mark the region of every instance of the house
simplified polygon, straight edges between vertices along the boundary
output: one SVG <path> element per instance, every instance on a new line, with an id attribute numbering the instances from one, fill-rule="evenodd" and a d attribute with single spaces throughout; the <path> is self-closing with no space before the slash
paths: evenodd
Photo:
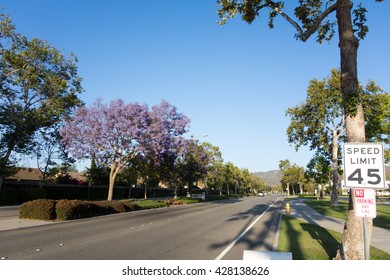
<path id="1" fill-rule="evenodd" d="M 5 181 L 13 181 L 22 182 L 20 181 L 29 182 L 38 182 L 42 181 L 42 174 L 39 169 L 35 168 L 33 168 L 19 167 L 17 173 L 5 178 Z"/>
<path id="2" fill-rule="evenodd" d="M 17 172 L 14 174 L 5 178 L 4 183 L 16 184 L 25 183 L 23 184 L 39 185 L 43 183 L 43 177 L 41 171 L 37 168 L 19 167 Z M 85 176 L 85 172 L 69 172 L 68 174 L 68 178 L 67 183 L 81 185 L 81 184 L 85 184 L 86 180 Z"/>

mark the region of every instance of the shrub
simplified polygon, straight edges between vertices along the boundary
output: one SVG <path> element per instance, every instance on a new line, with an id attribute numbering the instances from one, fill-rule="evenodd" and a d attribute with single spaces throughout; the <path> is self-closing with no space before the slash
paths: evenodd
<path id="1" fill-rule="evenodd" d="M 200 200 L 196 198 L 182 197 L 178 197 L 180 198 L 166 199 L 165 202 L 169 205 L 177 205 L 188 204 L 199 203 Z"/>
<path id="2" fill-rule="evenodd" d="M 19 216 L 20 218 L 31 219 L 48 220 L 52 220 L 56 219 L 56 201 L 54 200 L 39 199 L 32 201 L 26 202 L 21 205 L 19 209 Z"/>
<path id="3" fill-rule="evenodd" d="M 131 202 L 121 201 L 97 201 L 99 202 L 94 202 L 96 212 L 103 215 L 108 214 L 120 213 L 133 211 L 135 207 L 134 206 Z"/>
<path id="4" fill-rule="evenodd" d="M 136 210 L 147 209 L 157 208 L 168 207 L 168 205 L 166 202 L 157 200 L 137 200 L 139 201 L 135 201 L 131 202 L 135 205 Z"/>
<path id="5" fill-rule="evenodd" d="M 13 205 L 17 203 L 17 191 L 13 188 L 6 188 L 8 189 L 1 190 L 0 193 L 0 204 L 3 205 Z"/>
<path id="6" fill-rule="evenodd" d="M 74 200 L 60 200 L 57 202 L 56 209 L 56 216 L 58 220 L 70 220 L 91 217 L 95 215 L 96 215 L 96 204 L 94 208 L 94 204 L 88 201 Z"/>

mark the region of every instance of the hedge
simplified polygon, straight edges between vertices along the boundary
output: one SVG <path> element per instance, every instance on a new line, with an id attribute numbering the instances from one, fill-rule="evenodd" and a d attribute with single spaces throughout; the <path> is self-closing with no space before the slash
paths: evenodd
<path id="1" fill-rule="evenodd" d="M 70 220 L 91 217 L 98 214 L 94 210 L 94 208 L 97 207 L 93 202 L 77 200 L 59 200 L 56 205 L 56 219 L 59 220 Z"/>
<path id="2" fill-rule="evenodd" d="M 152 208 L 166 207 L 169 205 L 165 202 L 159 201 L 133 201 L 129 200 L 117 201 L 94 201 L 72 200 L 52 200 L 41 199 L 23 203 L 20 207 L 20 218 L 30 219 L 53 220 L 69 220 L 85 218 L 102 215 L 112 214 Z"/>
<path id="3" fill-rule="evenodd" d="M 30 219 L 51 220 L 70 220 L 110 214 L 120 213 L 146 209 L 166 207 L 170 205 L 186 204 L 199 202 L 198 199 L 183 197 L 175 199 L 168 199 L 164 201 L 156 200 L 130 200 L 108 201 L 69 200 L 63 199 L 59 200 L 47 199 L 39 199 L 23 203 L 20 207 L 20 218 Z M 216 196 L 212 198 L 222 199 L 222 197 Z"/>
<path id="4" fill-rule="evenodd" d="M 19 217 L 22 218 L 30 219 L 49 220 L 54 220 L 56 217 L 56 206 L 57 202 L 55 200 L 37 199 L 39 200 L 30 201 L 25 203 L 20 206 L 19 211 Z"/>

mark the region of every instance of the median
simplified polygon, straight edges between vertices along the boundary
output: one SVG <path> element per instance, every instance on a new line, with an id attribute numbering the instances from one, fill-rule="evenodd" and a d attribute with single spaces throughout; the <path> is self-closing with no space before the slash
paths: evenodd
<path id="1" fill-rule="evenodd" d="M 61 221 L 78 219 L 104 215 L 136 211 L 140 210 L 158 208 L 168 207 L 172 205 L 178 205 L 194 203 L 198 203 L 199 199 L 184 197 L 186 198 L 180 198 L 161 200 L 131 200 L 109 201 L 95 201 L 73 200 L 58 200 L 40 199 L 27 202 L 22 204 L 19 209 L 19 218 L 23 219 L 46 220 Z"/>

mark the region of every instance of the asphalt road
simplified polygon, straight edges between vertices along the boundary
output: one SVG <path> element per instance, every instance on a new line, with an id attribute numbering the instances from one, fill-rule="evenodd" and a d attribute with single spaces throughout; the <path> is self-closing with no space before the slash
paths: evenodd
<path id="1" fill-rule="evenodd" d="M 241 260 L 244 250 L 272 250 L 282 199 L 278 196 L 271 195 L 264 197 L 256 197 L 216 202 L 210 202 L 186 206 L 181 206 L 111 215 L 51 224 L 43 226 L 4 231 L 0 232 L 0 258 L 5 259 L 66 260 L 133 260 L 197 260 L 220 259 Z"/>
<path id="2" fill-rule="evenodd" d="M 0 220 L 9 218 L 18 217 L 19 215 L 19 206 L 3 206 L 2 208 L 1 206 L 0 216 Z"/>

